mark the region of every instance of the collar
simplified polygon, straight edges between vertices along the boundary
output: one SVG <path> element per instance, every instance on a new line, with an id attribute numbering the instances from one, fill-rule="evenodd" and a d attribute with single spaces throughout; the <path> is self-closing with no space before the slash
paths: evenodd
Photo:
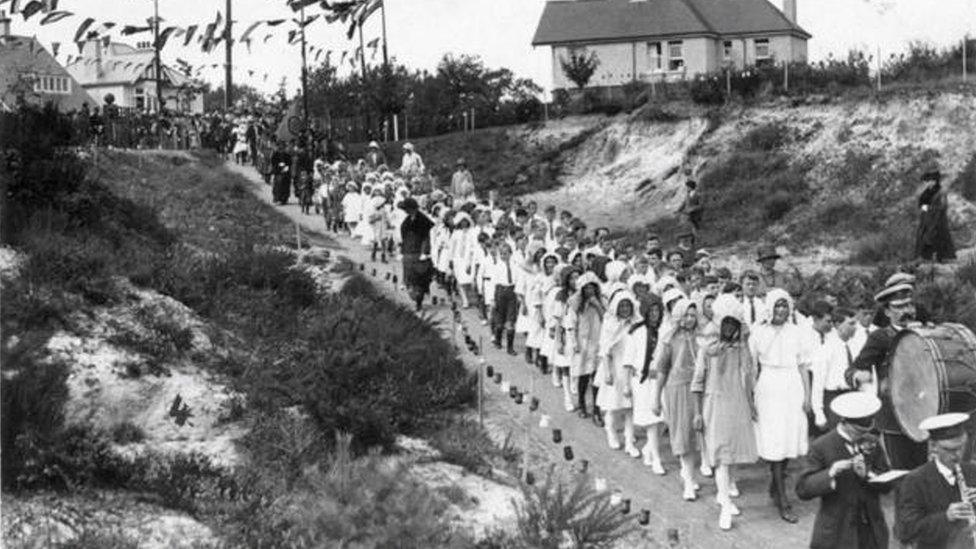
<path id="1" fill-rule="evenodd" d="M 956 483 L 955 473 L 950 469 L 939 461 L 938 458 L 934 458 L 933 460 L 939 473 L 943 476 L 950 486 L 954 486 Z"/>

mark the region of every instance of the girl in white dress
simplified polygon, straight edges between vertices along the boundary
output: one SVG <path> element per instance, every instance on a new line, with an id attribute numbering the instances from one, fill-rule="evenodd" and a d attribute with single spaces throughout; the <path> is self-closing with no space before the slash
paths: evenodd
<path id="1" fill-rule="evenodd" d="M 350 232 L 350 235 L 355 235 L 360 215 L 361 201 L 361 196 L 358 190 L 358 186 L 353 180 L 346 183 L 347 191 L 342 200 L 343 218 L 347 228 Z"/>
<path id="2" fill-rule="evenodd" d="M 387 201 L 381 189 L 378 188 L 373 191 L 372 195 L 366 203 L 364 214 L 371 228 L 369 236 L 370 240 L 363 243 L 371 248 L 371 261 L 376 261 L 377 250 L 381 252 L 381 261 L 386 264 L 386 246 L 388 218 L 389 212 L 386 207 Z"/>
<path id="3" fill-rule="evenodd" d="M 810 410 L 809 360 L 806 330 L 792 321 L 794 304 L 788 293 L 781 289 L 771 289 L 764 302 L 768 319 L 754 326 L 749 339 L 749 349 L 756 363 L 758 374 L 755 390 L 756 428 L 756 441 L 759 456 L 770 464 L 772 478 L 770 494 L 778 508 L 782 519 L 791 523 L 798 522 L 787 497 L 786 472 L 788 460 L 805 455 L 808 447 L 807 414 Z"/>
<path id="4" fill-rule="evenodd" d="M 353 236 L 358 237 L 363 244 L 368 246 L 372 241 L 372 227 L 369 221 L 370 209 L 370 201 L 373 194 L 373 186 L 367 182 L 362 185 L 362 192 L 359 196 L 359 203 L 357 209 L 358 217 L 355 231 Z"/>
<path id="5" fill-rule="evenodd" d="M 570 298 L 567 304 L 567 312 L 563 322 L 567 332 L 567 347 L 571 346 L 571 363 L 570 374 L 576 381 L 580 418 L 590 417 L 586 407 L 586 396 L 590 390 L 593 377 L 596 370 L 599 348 L 599 337 L 606 306 L 600 292 L 600 280 L 594 273 L 587 271 L 581 275 L 577 281 L 577 291 Z M 597 405 L 598 387 L 592 384 L 593 412 L 593 421 L 599 426 L 603 427 L 603 418 Z"/>
<path id="6" fill-rule="evenodd" d="M 525 359 L 527 364 L 534 364 L 539 343 L 538 334 L 540 330 L 537 305 L 541 306 L 534 297 L 535 290 L 536 276 L 541 270 L 540 262 L 545 250 L 541 243 L 536 241 L 528 241 L 525 250 L 524 261 L 517 265 L 520 271 L 516 284 L 515 292 L 519 299 L 519 314 L 517 318 L 515 328 L 516 334 L 525 334 Z"/>
<path id="7" fill-rule="evenodd" d="M 655 474 L 664 475 L 665 471 L 661 461 L 659 436 L 663 420 L 660 415 L 654 413 L 654 400 L 657 389 L 657 373 L 652 368 L 654 352 L 657 346 L 658 331 L 662 320 L 663 306 L 659 298 L 650 293 L 646 301 L 640 304 L 641 321 L 631 326 L 627 339 L 625 363 L 632 369 L 631 382 L 633 413 L 633 421 L 636 427 L 645 429 L 647 441 L 642 450 L 644 464 L 652 469 Z"/>
<path id="8" fill-rule="evenodd" d="M 527 344 L 534 343 L 537 350 L 536 364 L 544 375 L 549 372 L 550 358 L 554 351 L 553 339 L 549 337 L 549 320 L 546 310 L 546 297 L 550 290 L 558 287 L 557 275 L 560 260 L 558 255 L 551 253 L 546 253 L 541 260 L 542 267 L 530 291 L 531 298 L 530 304 L 536 315 L 536 323 L 527 340 Z M 558 377 L 553 370 L 553 376 L 558 382 Z"/>
<path id="9" fill-rule="evenodd" d="M 580 269 L 570 266 L 564 266 L 559 273 L 559 284 L 554 286 L 547 291 L 545 309 L 547 317 L 548 336 L 552 339 L 552 353 L 550 357 L 550 364 L 554 375 L 563 389 L 564 407 L 568 413 L 576 410 L 576 405 L 574 401 L 570 373 L 572 346 L 567 337 L 567 332 L 564 322 L 566 318 L 569 298 L 575 291 L 576 283 L 581 273 Z"/>
<path id="10" fill-rule="evenodd" d="M 601 327 L 599 350 L 599 367 L 597 375 L 601 377 L 601 386 L 596 403 L 604 413 L 605 430 L 609 447 L 615 450 L 621 447 L 617 431 L 618 425 L 622 420 L 624 433 L 623 447 L 630 457 L 640 457 L 641 453 L 634 444 L 634 424 L 632 411 L 631 386 L 632 371 L 628 367 L 627 352 L 627 341 L 631 327 L 639 322 L 636 300 L 628 290 L 624 289 L 617 292 L 611 301 Z"/>
<path id="11" fill-rule="evenodd" d="M 473 233 L 473 223 L 469 215 L 463 211 L 457 213 L 454 218 L 454 228 L 449 240 L 448 247 L 452 272 L 458 286 L 462 308 L 470 308 L 469 295 L 474 279 L 474 271 L 472 262 L 474 250 L 472 243 Z"/>

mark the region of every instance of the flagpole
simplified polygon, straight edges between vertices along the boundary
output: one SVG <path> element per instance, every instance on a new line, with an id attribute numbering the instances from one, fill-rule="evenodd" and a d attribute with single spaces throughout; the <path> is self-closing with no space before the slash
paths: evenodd
<path id="1" fill-rule="evenodd" d="M 381 0 L 381 11 L 383 46 L 383 58 L 384 66 L 387 67 L 389 66 L 387 43 L 386 18 L 385 15 L 385 6 L 386 0 Z"/>
<path id="2" fill-rule="evenodd" d="M 358 23 L 359 38 L 360 46 L 360 53 L 361 69 L 364 82 L 367 76 L 366 71 L 365 56 L 365 52 L 363 34 L 362 28 L 363 22 L 361 19 Z"/>
<path id="3" fill-rule="evenodd" d="M 229 110 L 233 101 L 232 90 L 232 4 L 232 0 L 226 0 L 226 10 L 227 25 L 225 31 L 225 75 L 224 106 L 225 110 Z"/>
<path id="4" fill-rule="evenodd" d="M 308 147 L 309 143 L 309 125 L 308 104 L 307 81 L 306 39 L 305 28 L 305 15 L 304 2 L 302 2 L 300 12 L 301 51 L 302 67 L 301 77 L 302 79 L 302 92 L 304 127 L 306 141 L 304 146 Z"/>
<path id="5" fill-rule="evenodd" d="M 154 44 L 155 56 L 154 54 L 155 76 L 156 91 L 157 103 L 157 113 L 162 114 L 163 102 L 161 68 L 159 40 L 159 23 L 158 0 L 154 0 L 154 17 L 153 22 Z"/>

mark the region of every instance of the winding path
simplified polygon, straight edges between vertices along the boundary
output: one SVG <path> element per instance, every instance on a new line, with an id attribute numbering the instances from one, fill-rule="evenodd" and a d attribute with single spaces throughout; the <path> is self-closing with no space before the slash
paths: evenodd
<path id="1" fill-rule="evenodd" d="M 697 502 L 683 502 L 677 460 L 665 449 L 667 476 L 657 477 L 637 459 L 630 458 L 625 453 L 608 449 L 603 431 L 588 420 L 582 420 L 563 410 L 561 390 L 553 387 L 548 378 L 526 364 L 521 356 L 511 357 L 491 346 L 487 327 L 483 327 L 474 310 L 461 311 L 462 321 L 476 340 L 483 339 L 486 361 L 508 381 L 523 390 L 532 388 L 540 401 L 539 411 L 530 412 L 527 401 L 519 406 L 490 381 L 485 382 L 485 426 L 497 441 L 511 433 L 513 443 L 528 453 L 530 466 L 539 478 L 548 462 L 573 471 L 579 470 L 581 460 L 588 460 L 592 477 L 606 479 L 609 488 L 632 500 L 632 515 L 636 518 L 642 508 L 650 510 L 650 524 L 644 528 L 653 540 L 646 546 L 755 549 L 760 548 L 799 548 L 808 546 L 817 502 L 793 502 L 801 521 L 794 526 L 781 521 L 767 494 L 768 480 L 767 468 L 761 464 L 738 468 L 737 476 L 741 497 L 735 500 L 742 512 L 729 532 L 718 529 L 718 510 L 713 479 L 699 478 L 702 488 Z M 326 237 L 315 239 L 356 264 L 366 264 L 366 276 L 377 270 L 376 284 L 389 297 L 411 306 L 406 293 L 397 289 L 386 277 L 387 273 L 401 277 L 400 263 L 395 260 L 388 264 L 370 263 L 368 250 L 351 238 L 326 233 L 321 216 L 302 214 L 296 203 L 277 209 L 302 228 L 303 232 Z M 271 191 L 252 167 L 227 163 L 228 171 L 246 178 L 256 196 L 271 204 Z M 435 290 L 440 305 L 426 308 L 427 313 L 449 330 L 452 326 L 452 316 L 441 291 Z M 550 429 L 539 428 L 540 413 L 551 416 L 551 427 L 562 429 L 563 444 L 553 444 Z M 472 370 L 478 367 L 478 358 L 465 350 L 461 337 L 454 335 L 462 349 L 461 357 Z M 566 444 L 573 448 L 574 460 L 570 464 L 562 457 Z M 892 517 L 890 496 L 886 496 L 885 507 L 890 527 Z"/>

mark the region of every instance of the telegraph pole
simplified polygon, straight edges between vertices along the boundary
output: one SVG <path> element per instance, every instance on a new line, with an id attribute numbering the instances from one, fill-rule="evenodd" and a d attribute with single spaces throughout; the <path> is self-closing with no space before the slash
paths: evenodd
<path id="1" fill-rule="evenodd" d="M 155 50 L 154 60 L 157 106 L 157 113 L 161 114 L 163 106 L 162 80 L 161 75 L 160 47 L 159 40 L 159 23 L 158 0 L 154 0 L 154 15 L 153 22 L 154 44 L 154 52 Z"/>
<path id="2" fill-rule="evenodd" d="M 305 14 L 305 8 L 303 3 L 300 10 L 301 53 L 302 65 L 301 77 L 303 109 L 303 117 L 304 121 L 303 125 L 306 139 L 306 147 L 310 145 L 309 126 L 308 104 L 307 81 L 306 37 L 305 30 L 306 25 Z"/>
<path id="3" fill-rule="evenodd" d="M 385 13 L 385 9 L 386 1 L 384 0 L 380 7 L 382 24 L 382 42 L 383 40 L 382 49 L 384 66 L 388 68 L 389 64 L 387 42 L 386 20 Z"/>
<path id="4" fill-rule="evenodd" d="M 232 33 L 232 0 L 226 0 L 226 14 L 227 24 L 225 30 L 225 75 L 224 98 L 224 106 L 225 110 L 229 110 L 233 102 L 232 81 L 232 47 L 233 42 Z"/>

